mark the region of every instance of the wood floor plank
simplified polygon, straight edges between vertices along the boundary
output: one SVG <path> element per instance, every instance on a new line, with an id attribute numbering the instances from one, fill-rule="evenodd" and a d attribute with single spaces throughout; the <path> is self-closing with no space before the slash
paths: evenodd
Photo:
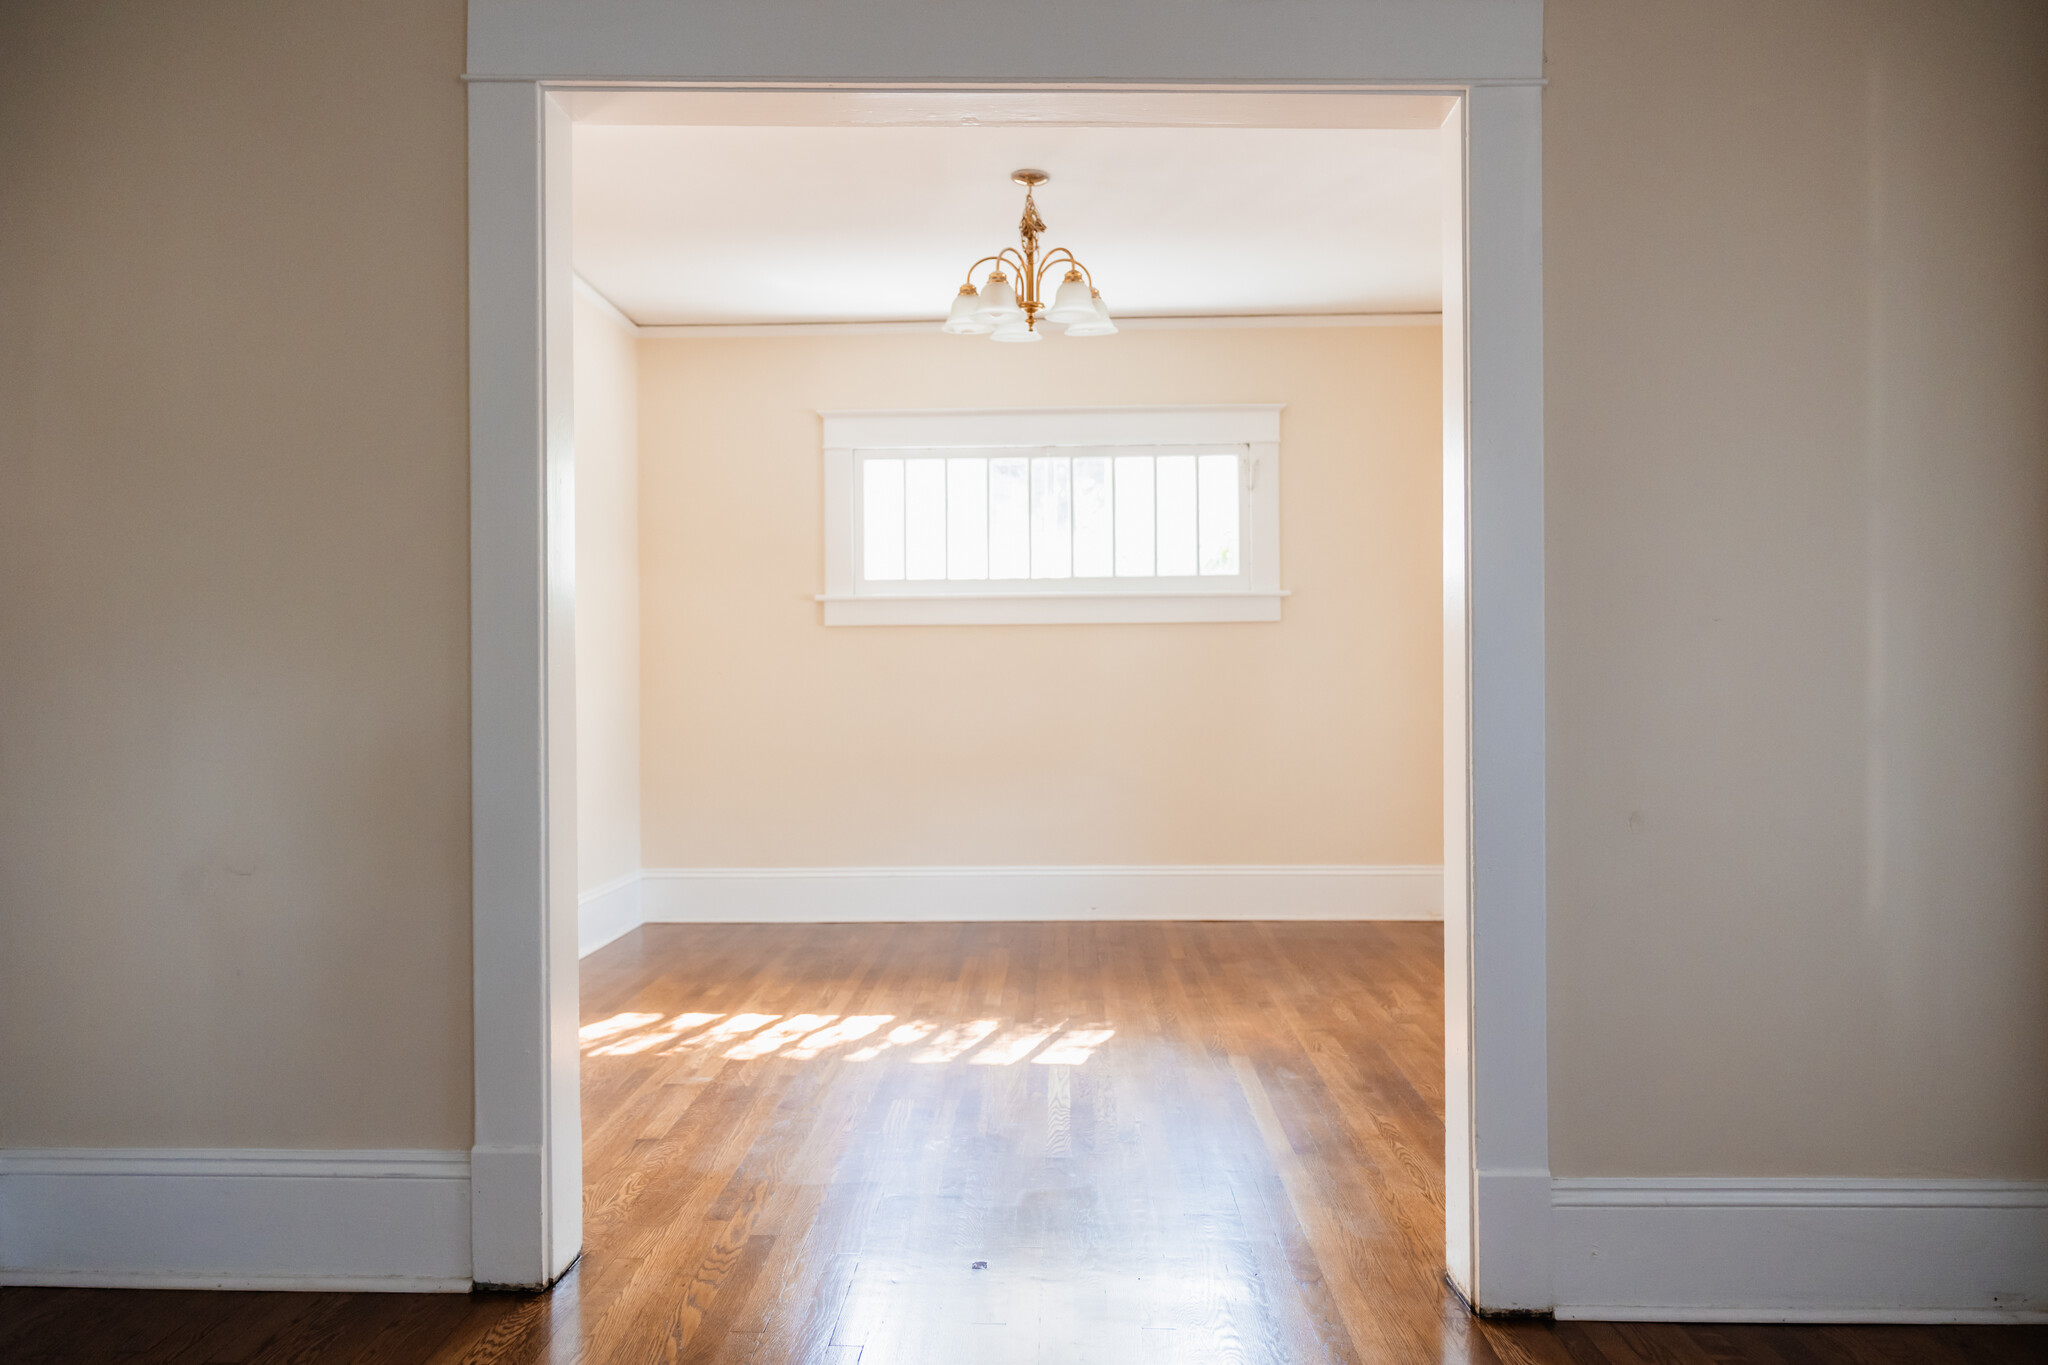
<path id="1" fill-rule="evenodd" d="M 374 1335 L 350 1357 L 351 1365 L 407 1365 L 429 1358 L 434 1351 L 453 1336 L 473 1310 L 467 1296 L 433 1294 L 408 1296 L 412 1301 L 380 1322 Z"/>
<path id="2" fill-rule="evenodd" d="M 549 1322 L 555 1310 L 549 1296 L 492 1292 L 471 1295 L 476 1311 L 424 1358 L 426 1365 L 508 1365 L 546 1337 Z"/>
<path id="3" fill-rule="evenodd" d="M 749 1365 L 1094 1365 L 1232 1361 L 1374 1365 L 1995 1365 L 2048 1359 L 2048 1329 L 1612 1324 L 1472 1319 L 1442 1280 L 1442 939 L 1435 924 L 1079 923 L 641 927 L 584 961 L 585 1254 L 550 1295 L 397 1296 L 0 1289 L 0 1361 L 396 1365 L 642 1365 L 658 1361 Z"/>

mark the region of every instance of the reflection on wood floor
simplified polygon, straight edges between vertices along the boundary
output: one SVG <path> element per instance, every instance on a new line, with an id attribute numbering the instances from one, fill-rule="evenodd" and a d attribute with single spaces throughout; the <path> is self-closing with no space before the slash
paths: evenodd
<path id="1" fill-rule="evenodd" d="M 1431 926 L 925 926 L 787 929 L 647 929 L 639 946 L 608 956 L 588 984 L 589 1246 L 616 1248 L 627 1274 L 587 1270 L 583 1327 L 664 1348 L 671 1342 L 710 1359 L 942 1362 L 1418 1359 L 1437 1350 L 1441 1235 L 1437 934 Z M 1372 1312 L 1370 1300 L 1396 1286 L 1402 1298 L 1433 1306 L 1421 1317 Z M 1321 1234 L 1347 1251 L 1327 1266 L 1312 1243 Z M 1352 1038 L 1368 1035 L 1370 1056 L 1347 1057 Z M 1298 1158 L 1320 1148 L 1343 1161 Z"/>
<path id="2" fill-rule="evenodd" d="M 0 1292 L 0 1357 L 12 1361 L 826 1362 L 830 1365 L 1136 1365 L 1140 1362 L 1499 1362 L 1819 1365 L 2048 1359 L 2048 1334 L 2024 1328 L 1705 1327 L 1474 1321 L 1442 1283 L 1441 932 L 1428 924 L 1071 924 L 646 927 L 584 963 L 585 1256 L 550 1296 L 198 1294 L 26 1289 Z"/>

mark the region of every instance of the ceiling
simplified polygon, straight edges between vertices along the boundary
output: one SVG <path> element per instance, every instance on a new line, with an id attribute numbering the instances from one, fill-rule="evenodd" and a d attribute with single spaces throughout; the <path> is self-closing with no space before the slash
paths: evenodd
<path id="1" fill-rule="evenodd" d="M 1440 134 L 1434 127 L 884 126 L 680 126 L 579 122 L 574 129 L 574 262 L 582 278 L 640 325 L 755 324 L 936 319 L 944 314 L 970 261 L 1015 242 L 1023 191 L 1008 178 L 1016 167 L 1040 167 L 1052 177 L 1037 193 L 1047 247 L 1067 246 L 1090 268 L 1110 310 L 1126 317 L 1437 312 L 1441 304 Z"/>

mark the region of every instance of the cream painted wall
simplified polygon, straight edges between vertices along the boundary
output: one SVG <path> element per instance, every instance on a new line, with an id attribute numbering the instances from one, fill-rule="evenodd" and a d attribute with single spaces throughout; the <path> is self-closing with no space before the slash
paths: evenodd
<path id="1" fill-rule="evenodd" d="M 1027 349 L 934 334 L 727 340 L 649 340 L 641 343 L 645 857 L 649 867 L 1088 864 L 1429 864 L 1441 861 L 1439 332 L 1435 328 L 1129 331 L 1103 341 L 1055 340 Z M 1285 620 L 1279 624 L 825 628 L 812 595 L 822 590 L 820 409 L 1082 405 L 1283 401 L 1282 496 Z"/>
<path id="2" fill-rule="evenodd" d="M 587 893 L 640 870 L 640 637 L 638 515 L 638 342 L 626 323 L 578 289 L 574 307 L 575 516 L 578 889 Z"/>
<path id="3" fill-rule="evenodd" d="M 1553 1148 L 1561 1173 L 2048 1174 L 2044 783 L 2048 698 L 2043 260 L 2041 6 L 1961 0 L 1548 1 L 1546 92 Z M 0 8 L 0 723 L 0 1144 L 462 1147 L 470 1134 L 462 4 L 445 0 L 288 7 L 245 0 L 95 2 Z M 807 613 L 815 563 L 763 602 Z M 784 855 L 714 839 L 720 862 Z"/>
<path id="4" fill-rule="evenodd" d="M 1553 1166 L 1559 1173 L 2048 1177 L 2048 7 L 2022 3 L 1549 0 L 1545 141 L 1550 715 L 1550 973 Z"/>
<path id="5" fill-rule="evenodd" d="M 469 861 L 463 6 L 456 0 L 294 6 L 213 2 L 10 5 L 0 20 L 0 653 L 0 1142 L 6 1145 L 467 1148 L 471 1129 Z"/>

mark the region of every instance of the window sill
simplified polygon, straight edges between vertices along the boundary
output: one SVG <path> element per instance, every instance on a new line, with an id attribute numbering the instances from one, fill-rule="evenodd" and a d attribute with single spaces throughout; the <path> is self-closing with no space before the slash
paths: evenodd
<path id="1" fill-rule="evenodd" d="M 1286 590 L 1170 593 L 1051 593 L 819 596 L 826 626 L 1010 624 L 1062 624 L 1260 622 L 1278 622 Z"/>

